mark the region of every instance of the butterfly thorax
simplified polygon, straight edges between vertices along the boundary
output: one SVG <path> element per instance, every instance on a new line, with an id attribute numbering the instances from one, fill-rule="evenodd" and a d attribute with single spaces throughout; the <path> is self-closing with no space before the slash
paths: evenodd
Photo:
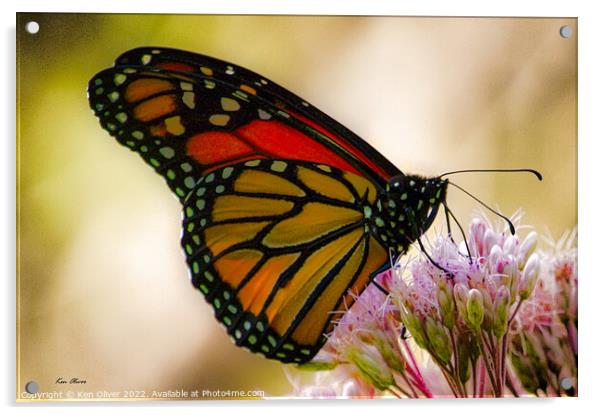
<path id="1" fill-rule="evenodd" d="M 387 246 L 398 254 L 407 252 L 409 245 L 427 230 L 435 219 L 440 204 L 445 201 L 448 181 L 437 178 L 427 178 L 416 175 L 400 175 L 392 178 L 380 194 L 373 209 L 369 207 L 365 207 L 365 216 L 370 222 L 371 231 Z"/>

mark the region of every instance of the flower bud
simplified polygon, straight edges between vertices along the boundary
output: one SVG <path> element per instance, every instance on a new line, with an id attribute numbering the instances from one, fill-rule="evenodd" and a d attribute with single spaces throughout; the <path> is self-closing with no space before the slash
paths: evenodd
<path id="1" fill-rule="evenodd" d="M 501 247 L 498 245 L 494 245 L 491 249 L 490 254 L 488 258 L 489 266 L 493 273 L 501 273 L 503 269 L 504 262 L 503 261 L 504 254 Z"/>
<path id="2" fill-rule="evenodd" d="M 439 305 L 439 312 L 441 316 L 443 323 L 447 328 L 452 329 L 455 323 L 456 316 L 454 307 L 452 294 L 450 288 L 446 283 L 439 284 L 439 289 L 437 293 L 437 298 Z"/>
<path id="3" fill-rule="evenodd" d="M 380 353 L 383 359 L 390 368 L 402 374 L 405 370 L 404 362 L 400 359 L 400 355 L 395 352 L 397 345 L 393 346 L 389 343 L 386 337 L 381 333 L 373 336 L 373 343 L 376 347 Z"/>
<path id="4" fill-rule="evenodd" d="M 538 380 L 536 376 L 534 376 L 534 371 L 530 364 L 528 359 L 515 353 L 511 353 L 510 358 L 513 367 L 518 379 L 519 379 L 523 388 L 528 392 L 535 394 L 540 386 Z M 544 387 L 548 385 L 544 383 Z"/>
<path id="5" fill-rule="evenodd" d="M 516 294 L 517 289 L 520 277 L 518 263 L 517 259 L 513 256 L 509 256 L 507 262 L 504 266 L 502 272 L 509 277 L 508 280 L 508 284 L 510 291 L 511 297 L 514 298 Z"/>
<path id="6" fill-rule="evenodd" d="M 536 393 L 537 390 L 546 390 L 549 382 L 549 372 L 550 368 L 547 365 L 547 359 L 539 341 L 527 333 L 523 333 L 523 336 L 515 336 L 511 343 L 511 361 L 516 372 L 524 388 L 531 393 Z"/>
<path id="7" fill-rule="evenodd" d="M 428 348 L 427 347 L 427 343 L 426 336 L 424 332 L 421 324 L 419 318 L 411 314 L 401 312 L 401 318 L 402 322 L 410 333 L 412 337 L 418 346 L 424 349 Z"/>
<path id="8" fill-rule="evenodd" d="M 481 291 L 483 303 L 484 315 L 483 321 L 481 325 L 484 330 L 490 330 L 493 323 L 493 300 L 498 288 L 493 283 L 488 285 L 487 291 Z"/>
<path id="9" fill-rule="evenodd" d="M 375 332 L 372 330 L 363 330 L 358 332 L 356 335 L 356 339 L 364 343 L 369 344 L 374 344 L 375 342 Z"/>
<path id="10" fill-rule="evenodd" d="M 448 364 L 451 359 L 452 349 L 451 342 L 443 326 L 439 324 L 432 318 L 427 318 L 426 325 L 426 332 L 432 351 L 444 364 Z"/>
<path id="11" fill-rule="evenodd" d="M 496 293 L 496 297 L 493 304 L 493 311 L 494 315 L 492 328 L 495 336 L 500 338 L 506 333 L 508 326 L 508 319 L 510 300 L 510 293 L 507 287 L 504 286 L 499 288 L 498 292 Z"/>
<path id="12" fill-rule="evenodd" d="M 527 299 L 532 293 L 536 283 L 539 271 L 539 258 L 537 254 L 532 254 L 526 264 L 520 280 L 518 289 L 520 298 L 523 300 Z"/>
<path id="13" fill-rule="evenodd" d="M 497 244 L 497 238 L 495 233 L 492 229 L 488 228 L 485 232 L 483 239 L 483 251 L 484 255 L 489 255 L 489 252 L 490 254 L 492 248 Z"/>
<path id="14" fill-rule="evenodd" d="M 453 294 L 456 305 L 456 307 L 462 319 L 466 320 L 466 303 L 468 299 L 468 293 L 469 291 L 466 285 L 460 284 L 455 284 L 453 288 Z"/>
<path id="15" fill-rule="evenodd" d="M 479 265 L 478 267 L 474 267 L 470 270 L 470 274 L 469 278 L 473 284 L 478 285 L 482 284 L 485 280 L 486 275 L 488 275 L 488 271 L 484 268 L 487 260 L 483 258 L 478 259 Z"/>
<path id="16" fill-rule="evenodd" d="M 518 253 L 519 263 L 519 268 L 523 269 L 528 258 L 532 255 L 535 250 L 537 243 L 537 233 L 532 230 L 523 241 L 520 246 Z"/>
<path id="17" fill-rule="evenodd" d="M 518 252 L 519 244 L 520 242 L 517 236 L 513 235 L 512 235 L 505 239 L 503 246 L 503 250 L 506 255 L 512 255 L 516 256 Z"/>
<path id="18" fill-rule="evenodd" d="M 466 306 L 467 311 L 466 318 L 467 323 L 471 329 L 475 332 L 479 330 L 483 321 L 484 313 L 483 296 L 479 290 L 475 289 L 471 289 L 468 294 Z"/>
<path id="19" fill-rule="evenodd" d="M 481 220 L 475 217 L 472 221 L 469 227 L 469 239 L 475 242 L 477 253 L 476 251 L 477 256 L 481 256 L 486 255 L 482 248 L 484 233 L 486 228 L 486 224 Z"/>
<path id="20" fill-rule="evenodd" d="M 455 284 L 453 288 L 453 292 L 454 298 L 458 306 L 465 305 L 468 298 L 468 295 L 469 291 L 466 285 L 462 284 Z"/>
<path id="21" fill-rule="evenodd" d="M 367 346 L 359 348 L 351 345 L 347 351 L 347 359 L 356 366 L 361 376 L 367 381 L 379 390 L 385 390 L 395 383 L 391 370 L 375 348 L 372 346 Z"/>
<path id="22" fill-rule="evenodd" d="M 494 276 L 489 276 L 484 282 L 484 287 L 482 293 L 486 298 L 488 293 L 491 298 L 495 298 L 495 295 L 499 287 L 503 285 L 501 275 Z"/>

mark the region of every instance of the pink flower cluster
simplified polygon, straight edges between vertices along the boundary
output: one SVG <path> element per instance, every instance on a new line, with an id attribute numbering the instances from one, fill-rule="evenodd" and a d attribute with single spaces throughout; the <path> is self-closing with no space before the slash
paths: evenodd
<path id="1" fill-rule="evenodd" d="M 315 364 L 332 369 L 327 377 L 320 375 L 321 383 L 305 386 L 296 385 L 296 394 L 313 396 L 326 387 L 335 396 L 348 396 L 371 397 L 377 395 L 389 395 L 414 398 L 440 396 L 475 397 L 531 394 L 561 389 L 562 377 L 569 377 L 576 384 L 577 279 L 575 265 L 577 252 L 570 246 L 575 238 L 567 238 L 551 252 L 535 251 L 538 235 L 531 231 L 523 239 L 502 229 L 495 228 L 484 219 L 476 218 L 470 225 L 466 241 L 456 245 L 448 236 L 440 236 L 427 247 L 429 254 L 406 258 L 376 280 L 391 293 L 387 297 L 374 286 L 369 286 L 342 317 L 322 351 L 315 359 Z M 542 361 L 553 366 L 544 383 L 541 379 L 524 384 L 542 369 L 533 363 Z M 574 351 L 574 365 L 566 364 L 556 371 L 563 355 Z"/>
<path id="2" fill-rule="evenodd" d="M 577 290 L 578 286 L 575 239 L 576 235 L 572 232 L 564 235 L 557 244 L 552 244 L 552 251 L 543 256 L 543 270 L 532 295 L 522 306 L 511 328 L 512 335 L 511 340 L 510 357 L 514 371 L 520 382 L 516 387 L 528 393 L 548 396 L 577 395 Z"/>
<path id="3" fill-rule="evenodd" d="M 517 236 L 495 229 L 483 220 L 475 218 L 470 226 L 465 248 L 460 250 L 448 237 L 439 237 L 431 248 L 430 259 L 423 257 L 413 262 L 407 276 L 402 272 L 388 284 L 394 300 L 398 303 L 401 322 L 407 327 L 417 345 L 428 352 L 441 371 L 455 396 L 463 397 L 470 396 L 503 396 L 506 380 L 506 356 L 508 327 L 523 301 L 532 294 L 539 271 L 539 256 L 534 253 L 538 235 L 532 231 L 521 241 Z"/>

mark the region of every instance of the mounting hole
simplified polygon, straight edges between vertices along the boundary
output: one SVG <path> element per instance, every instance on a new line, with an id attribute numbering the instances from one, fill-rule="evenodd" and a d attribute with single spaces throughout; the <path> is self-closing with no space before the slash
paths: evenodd
<path id="1" fill-rule="evenodd" d="M 30 34 L 35 34 L 39 32 L 40 27 L 38 23 L 34 21 L 29 21 L 31 22 L 26 23 L 25 28 L 26 32 L 27 32 Z"/>
<path id="2" fill-rule="evenodd" d="M 34 381 L 29 381 L 25 386 L 25 391 L 30 394 L 34 394 L 38 392 L 39 388 L 39 385 Z"/>
<path id="3" fill-rule="evenodd" d="M 574 380 L 571 378 L 562 378 L 560 381 L 560 385 L 562 389 L 567 390 L 568 390 L 574 387 Z"/>
<path id="4" fill-rule="evenodd" d="M 570 38 L 572 35 L 572 27 L 568 25 L 565 25 L 561 27 L 559 31 L 561 37 L 566 38 Z"/>

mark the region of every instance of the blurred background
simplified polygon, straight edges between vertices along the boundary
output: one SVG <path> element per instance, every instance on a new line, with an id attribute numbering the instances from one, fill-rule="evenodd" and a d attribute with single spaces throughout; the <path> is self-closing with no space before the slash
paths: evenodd
<path id="1" fill-rule="evenodd" d="M 370 142 L 403 171 L 431 175 L 457 169 L 532 167 L 544 173 L 544 182 L 519 174 L 471 174 L 455 176 L 454 181 L 508 215 L 521 208 L 526 212 L 522 222 L 556 237 L 577 225 L 577 147 L 576 122 L 577 20 L 536 18 L 447 18 L 44 14 L 19 14 L 17 18 L 18 136 L 18 262 L 19 282 L 18 391 L 34 379 L 42 391 L 75 389 L 83 391 L 158 390 L 264 390 L 268 396 L 281 396 L 292 392 L 281 365 L 234 346 L 197 290 L 192 289 L 180 244 L 180 206 L 161 179 L 137 155 L 125 149 L 100 128 L 86 101 L 87 81 L 127 49 L 140 46 L 167 46 L 190 50 L 226 60 L 255 71 L 298 94 Z M 478 206 L 468 197 L 450 188 L 448 203 L 466 227 Z M 86 379 L 87 384 L 75 387 L 54 384 L 58 377 Z M 26 22 L 37 21 L 41 28 L 36 35 L 24 31 Z M 571 25 L 574 35 L 567 39 L 558 34 L 562 25 Z M 430 233 L 443 229 L 440 219 Z"/>

